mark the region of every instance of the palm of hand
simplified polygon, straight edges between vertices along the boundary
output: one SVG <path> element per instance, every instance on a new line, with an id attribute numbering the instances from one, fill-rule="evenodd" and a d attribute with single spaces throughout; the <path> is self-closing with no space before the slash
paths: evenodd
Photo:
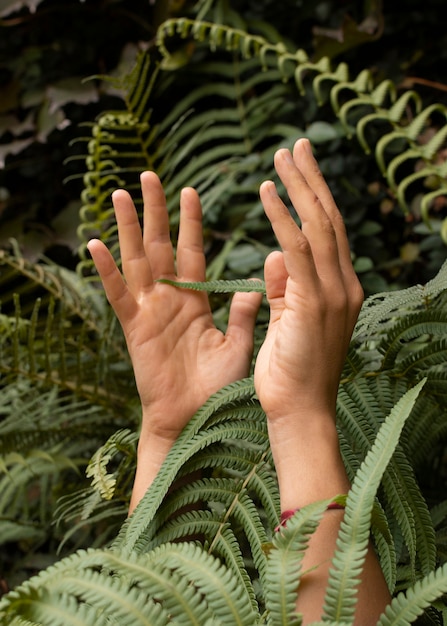
<path id="1" fill-rule="evenodd" d="M 184 190 L 181 199 L 181 214 L 176 263 L 170 238 L 168 217 L 164 195 L 159 179 L 153 172 L 145 172 L 141 178 L 144 204 L 144 231 L 142 235 L 136 211 L 130 196 L 122 190 L 115 193 L 113 198 L 118 226 L 123 272 L 122 276 L 107 248 L 97 240 L 90 242 L 89 248 L 103 283 L 106 294 L 123 328 L 132 362 L 143 411 L 143 429 L 173 441 L 197 409 L 215 392 L 223 386 L 248 374 L 253 346 L 253 328 L 261 294 L 236 294 L 231 305 L 228 328 L 225 335 L 215 327 L 206 294 L 174 287 L 157 281 L 161 278 L 184 281 L 203 281 L 205 277 L 205 259 L 203 250 L 201 208 L 197 194 L 191 189 Z"/>
<path id="2" fill-rule="evenodd" d="M 127 343 L 134 367 L 137 386 L 144 411 L 150 409 L 151 427 L 167 437 L 171 435 L 174 439 L 197 409 L 214 393 L 227 384 L 247 375 L 250 363 L 251 346 L 248 334 L 242 344 L 237 341 L 231 331 L 225 335 L 215 327 L 206 294 L 188 291 L 168 285 L 157 283 L 140 299 L 135 315 L 124 324 Z M 176 416 L 174 423 L 170 423 L 168 418 L 174 403 L 182 416 Z"/>

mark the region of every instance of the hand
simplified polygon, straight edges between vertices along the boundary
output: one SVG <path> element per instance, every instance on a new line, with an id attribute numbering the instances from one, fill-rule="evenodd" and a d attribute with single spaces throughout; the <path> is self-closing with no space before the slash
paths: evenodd
<path id="1" fill-rule="evenodd" d="M 265 276 L 267 295 L 270 306 L 270 322 L 265 341 L 258 356 L 255 369 L 255 385 L 260 401 L 270 420 L 280 420 L 291 415 L 297 420 L 302 416 L 305 420 L 317 414 L 334 417 L 336 399 L 340 376 L 351 336 L 363 299 L 363 292 L 352 266 L 349 247 L 342 218 L 312 154 L 308 140 L 302 139 L 296 142 L 292 156 L 288 150 L 279 150 L 275 156 L 275 166 L 302 224 L 300 229 L 279 197 L 271 180 L 262 184 L 260 191 L 262 203 L 283 251 L 270 254 L 265 263 Z"/>
<path id="2" fill-rule="evenodd" d="M 266 260 L 265 273 L 267 296 L 270 306 L 270 320 L 266 338 L 257 358 L 254 376 L 258 397 L 267 415 L 270 442 L 279 484 L 282 511 L 304 506 L 311 502 L 349 492 L 350 485 L 340 452 L 335 420 L 336 401 L 341 372 L 353 329 L 363 301 L 363 292 L 352 266 L 349 247 L 342 218 L 312 154 L 309 142 L 303 138 L 294 145 L 293 158 L 288 150 L 279 150 L 275 156 L 275 168 L 303 225 L 299 228 L 276 192 L 274 184 L 267 180 L 260 189 L 262 202 L 282 250 L 271 254 Z M 325 514 L 311 539 L 302 564 L 304 575 L 301 580 L 296 609 L 304 616 L 303 625 L 321 620 L 329 573 L 342 517 L 342 512 L 332 511 Z M 374 624 L 391 598 L 374 551 L 370 546 L 362 576 L 356 613 L 356 624 Z"/>
<path id="3" fill-rule="evenodd" d="M 248 375 L 253 349 L 253 326 L 262 295 L 254 293 L 239 293 L 234 296 L 231 306 L 227 331 L 225 335 L 215 327 L 206 294 L 156 282 L 160 278 L 183 281 L 205 281 L 205 261 L 202 237 L 202 219 L 200 202 L 195 190 L 188 188 L 182 191 L 180 203 L 180 224 L 176 263 L 170 239 L 168 213 L 161 183 L 154 172 L 144 172 L 141 177 L 144 206 L 144 230 L 143 237 L 134 205 L 128 193 L 123 190 L 116 191 L 113 196 L 118 228 L 124 279 L 104 244 L 97 240 L 91 241 L 88 246 L 102 281 L 107 296 L 122 326 L 131 358 L 142 406 L 143 416 L 140 444 L 144 446 L 147 439 L 154 438 L 166 442 L 164 454 L 197 409 L 215 392 L 223 386 Z"/>

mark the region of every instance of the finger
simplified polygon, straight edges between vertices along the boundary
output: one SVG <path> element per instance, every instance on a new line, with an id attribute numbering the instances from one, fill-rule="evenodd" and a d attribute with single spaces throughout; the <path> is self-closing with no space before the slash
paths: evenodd
<path id="1" fill-rule="evenodd" d="M 112 198 L 118 227 L 118 232 L 123 272 L 126 282 L 130 290 L 135 293 L 135 292 L 149 288 L 153 282 L 151 268 L 143 246 L 142 235 L 137 213 L 133 202 L 130 196 L 126 191 L 121 189 L 116 191 L 112 194 Z"/>
<path id="2" fill-rule="evenodd" d="M 265 181 L 260 188 L 260 196 L 266 215 L 270 221 L 275 234 L 284 255 L 284 263 L 288 273 L 292 279 L 300 281 L 305 289 L 315 289 L 318 283 L 318 277 L 309 243 L 301 230 L 294 221 L 287 208 L 279 197 L 273 181 Z"/>
<path id="3" fill-rule="evenodd" d="M 244 352 L 250 356 L 253 350 L 254 334 L 254 328 L 256 319 L 262 299 L 262 294 L 258 292 L 239 292 L 234 294 L 230 308 L 228 325 L 226 334 L 226 338 L 232 340 Z"/>
<path id="4" fill-rule="evenodd" d="M 143 235 L 144 247 L 151 266 L 153 280 L 163 277 L 173 276 L 175 272 L 173 248 L 171 243 L 169 223 L 169 217 L 167 209 L 165 195 L 161 183 L 157 175 L 153 172 L 148 171 L 141 174 L 141 183 L 144 207 L 144 224 Z"/>
<path id="5" fill-rule="evenodd" d="M 340 266 L 344 272 L 350 273 L 353 271 L 351 259 L 351 254 L 345 226 L 343 219 L 340 213 L 329 188 L 313 155 L 310 143 L 306 138 L 296 141 L 293 152 L 293 158 L 296 165 L 306 181 L 311 191 L 318 197 L 323 208 L 329 218 L 335 233 L 339 257 Z"/>
<path id="6" fill-rule="evenodd" d="M 186 188 L 182 190 L 180 201 L 180 221 L 179 234 L 177 248 L 177 273 L 178 277 L 184 280 L 195 281 L 204 281 L 206 276 L 206 263 L 203 246 L 202 210 L 198 195 L 194 189 L 190 188 Z"/>
<path id="7" fill-rule="evenodd" d="M 320 277 L 332 281 L 341 275 L 339 264 L 338 251 L 336 236 L 331 221 L 318 197 L 308 184 L 306 180 L 294 162 L 292 156 L 288 150 L 282 149 L 275 154 L 275 165 L 277 172 L 285 186 L 290 199 L 301 220 L 302 230 L 311 247 L 315 263 Z"/>
<path id="8" fill-rule="evenodd" d="M 102 241 L 93 238 L 87 245 L 103 285 L 107 298 L 121 322 L 127 316 L 132 315 L 135 303 L 133 296 L 129 291 L 125 282 L 111 254 Z"/>

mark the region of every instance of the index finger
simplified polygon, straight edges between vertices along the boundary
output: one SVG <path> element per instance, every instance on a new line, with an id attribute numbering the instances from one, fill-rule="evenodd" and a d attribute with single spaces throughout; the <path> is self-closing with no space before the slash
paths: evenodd
<path id="1" fill-rule="evenodd" d="M 305 236 L 292 217 L 289 211 L 277 193 L 275 185 L 272 181 L 265 181 L 260 188 L 260 196 L 266 214 L 269 219 L 277 239 L 283 251 L 285 266 L 291 278 L 301 283 L 306 290 L 314 290 L 319 281 L 310 245 Z"/>

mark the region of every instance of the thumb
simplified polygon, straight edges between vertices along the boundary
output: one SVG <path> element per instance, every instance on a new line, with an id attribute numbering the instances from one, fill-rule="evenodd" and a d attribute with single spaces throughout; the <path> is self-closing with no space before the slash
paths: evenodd
<path id="1" fill-rule="evenodd" d="M 262 293 L 256 292 L 236 292 L 233 297 L 230 308 L 228 325 L 227 329 L 226 336 L 239 343 L 249 351 L 253 350 L 253 337 L 255 322 L 262 299 Z"/>

